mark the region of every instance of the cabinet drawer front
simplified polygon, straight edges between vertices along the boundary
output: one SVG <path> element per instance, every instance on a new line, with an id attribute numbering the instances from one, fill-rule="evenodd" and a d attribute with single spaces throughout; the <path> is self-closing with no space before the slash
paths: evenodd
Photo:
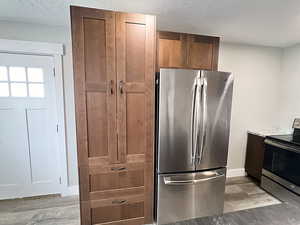
<path id="1" fill-rule="evenodd" d="M 138 163 L 134 164 L 118 164 L 111 166 L 94 168 L 90 168 L 90 192 L 110 190 L 120 189 L 127 188 L 136 187 L 140 187 L 144 186 L 144 167 L 143 163 Z"/>
<path id="2" fill-rule="evenodd" d="M 100 191 L 90 192 L 90 200 L 98 200 L 112 198 L 121 198 L 125 196 L 138 195 L 144 194 L 144 187 L 131 187 L 133 188 L 128 188 L 112 190 Z"/>
<path id="3" fill-rule="evenodd" d="M 123 197 L 91 201 L 91 208 L 92 224 L 107 223 L 117 221 L 144 217 L 144 195 L 133 195 L 121 198 Z"/>
<path id="4" fill-rule="evenodd" d="M 144 224 L 146 223 L 143 221 L 145 221 L 144 217 L 138 217 L 140 218 L 125 219 L 127 220 L 116 221 L 104 223 L 100 223 L 102 224 L 100 225 L 139 225 Z M 101 224 L 96 224 L 94 224 L 97 225 L 99 225 Z"/>

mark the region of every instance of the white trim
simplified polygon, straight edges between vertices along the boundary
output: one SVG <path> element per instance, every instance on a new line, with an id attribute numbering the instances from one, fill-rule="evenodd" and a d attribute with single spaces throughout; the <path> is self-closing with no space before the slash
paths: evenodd
<path id="1" fill-rule="evenodd" d="M 229 178 L 231 177 L 235 177 L 246 176 L 246 173 L 244 168 L 238 168 L 234 169 L 227 169 L 227 176 L 225 176 Z"/>
<path id="2" fill-rule="evenodd" d="M 45 55 L 52 56 L 54 61 L 55 79 L 56 102 L 57 104 L 57 120 L 59 128 L 58 133 L 59 162 L 60 166 L 61 186 L 61 194 L 69 193 L 73 186 L 69 187 L 68 184 L 68 178 L 67 155 L 66 137 L 65 130 L 65 115 L 64 92 L 63 78 L 62 55 L 64 54 L 63 49 L 63 44 L 53 43 L 40 42 L 24 41 L 14 40 L 0 39 L 0 52 L 11 53 L 25 54 L 38 55 Z"/>
<path id="3" fill-rule="evenodd" d="M 68 188 L 68 177 L 67 156 L 67 152 L 65 122 L 65 111 L 64 106 L 65 108 L 64 99 L 64 92 L 63 77 L 62 60 L 62 56 L 60 55 L 54 55 L 54 62 L 55 78 L 54 76 L 55 82 L 56 99 L 57 109 L 58 137 L 58 141 L 59 155 L 61 176 L 62 186 L 62 192 L 63 194 L 64 190 Z"/>
<path id="4" fill-rule="evenodd" d="M 55 43 L 40 42 L 24 41 L 16 40 L 0 39 L 0 50 L 1 52 L 14 53 L 33 54 L 44 55 L 63 55 L 64 53 L 63 48 L 63 44 Z"/>
<path id="5" fill-rule="evenodd" d="M 79 186 L 77 185 L 73 185 L 75 186 L 68 186 L 65 190 L 65 191 L 61 193 L 62 197 L 68 196 L 79 195 Z"/>

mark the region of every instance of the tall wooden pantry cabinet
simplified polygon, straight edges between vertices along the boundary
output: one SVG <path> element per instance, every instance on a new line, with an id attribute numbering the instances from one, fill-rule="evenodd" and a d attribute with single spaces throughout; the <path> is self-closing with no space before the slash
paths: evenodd
<path id="1" fill-rule="evenodd" d="M 155 17 L 151 16 L 77 7 L 71 7 L 73 54 L 76 114 L 78 159 L 80 191 L 81 219 L 82 225 L 93 225 L 97 224 L 114 225 L 137 225 L 152 222 L 153 214 L 153 177 L 154 167 L 153 163 L 154 141 L 154 93 L 155 59 Z"/>

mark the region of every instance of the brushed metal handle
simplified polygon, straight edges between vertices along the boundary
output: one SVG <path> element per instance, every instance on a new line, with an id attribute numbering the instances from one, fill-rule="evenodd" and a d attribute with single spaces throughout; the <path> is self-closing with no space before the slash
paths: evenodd
<path id="1" fill-rule="evenodd" d="M 114 200 L 113 199 L 112 204 L 123 204 L 127 202 L 127 200 Z"/>
<path id="2" fill-rule="evenodd" d="M 226 176 L 224 175 L 226 174 L 216 172 L 214 175 L 206 178 L 199 179 L 195 179 L 179 180 L 175 180 L 175 181 L 170 178 L 172 177 L 164 177 L 164 183 L 167 185 L 180 185 L 191 184 L 195 184 L 207 181 L 212 180 Z"/>
<path id="3" fill-rule="evenodd" d="M 126 167 L 112 167 L 111 170 L 114 171 L 121 171 L 126 169 Z"/>
<path id="4" fill-rule="evenodd" d="M 195 165 L 199 163 L 198 151 L 199 145 L 199 135 L 200 117 L 200 112 L 201 92 L 202 88 L 201 79 L 201 73 L 199 72 L 197 76 L 195 81 L 196 83 L 195 98 L 195 106 L 194 112 L 195 110 L 193 117 L 194 115 L 194 122 L 193 124 L 195 131 L 193 131 L 193 151 L 194 155 L 193 156 L 194 163 Z"/>
<path id="5" fill-rule="evenodd" d="M 112 79 L 110 82 L 110 93 L 112 96 L 114 92 L 113 91 L 113 83 L 114 83 Z"/>
<path id="6" fill-rule="evenodd" d="M 201 135 L 200 142 L 201 140 L 200 150 L 197 156 L 198 160 L 198 163 L 200 163 L 202 159 L 205 145 L 206 134 L 207 124 L 207 82 L 206 78 L 203 78 L 202 85 L 201 93 L 201 97 L 202 121 Z"/>
<path id="7" fill-rule="evenodd" d="M 125 81 L 121 80 L 119 82 L 119 86 L 120 94 L 123 94 L 124 92 L 123 88 L 124 82 Z"/>
<path id="8" fill-rule="evenodd" d="M 196 78 L 193 85 L 192 96 L 192 107 L 191 124 L 191 151 L 192 157 L 191 155 L 192 160 L 192 164 L 196 163 L 195 162 L 196 153 L 195 144 L 195 134 L 196 134 L 195 130 L 196 126 L 195 127 L 196 113 L 196 99 L 198 87 L 198 84 L 197 79 L 199 78 Z"/>

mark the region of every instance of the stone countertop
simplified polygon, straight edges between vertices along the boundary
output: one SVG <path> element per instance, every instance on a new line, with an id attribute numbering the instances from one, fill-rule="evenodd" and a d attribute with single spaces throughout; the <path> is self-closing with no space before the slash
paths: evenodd
<path id="1" fill-rule="evenodd" d="M 247 133 L 259 136 L 264 137 L 272 135 L 280 135 L 291 134 L 291 131 L 285 130 L 248 130 Z"/>

